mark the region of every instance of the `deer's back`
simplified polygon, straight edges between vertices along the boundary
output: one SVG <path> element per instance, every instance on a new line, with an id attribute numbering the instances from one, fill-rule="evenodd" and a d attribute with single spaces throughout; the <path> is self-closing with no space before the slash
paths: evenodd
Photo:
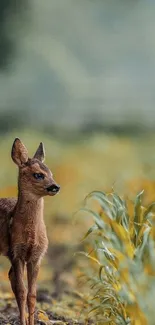
<path id="1" fill-rule="evenodd" d="M 17 199 L 15 198 L 1 198 L 0 201 L 0 254 L 7 255 L 9 245 L 8 240 L 9 242 L 9 230 L 8 223 L 9 217 L 12 213 L 14 209 L 17 202 Z"/>

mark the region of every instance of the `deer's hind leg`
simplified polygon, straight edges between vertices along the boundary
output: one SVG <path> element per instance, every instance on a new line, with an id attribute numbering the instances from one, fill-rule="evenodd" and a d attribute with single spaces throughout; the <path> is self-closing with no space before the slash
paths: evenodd
<path id="1" fill-rule="evenodd" d="M 14 262 L 11 267 L 9 273 L 9 277 L 11 284 L 12 289 L 14 293 L 18 306 L 20 314 L 20 324 L 23 325 L 27 325 L 27 322 L 25 318 L 26 312 L 26 300 L 27 294 L 23 279 L 24 277 L 24 264 L 21 260 L 17 260 L 19 261 Z"/>

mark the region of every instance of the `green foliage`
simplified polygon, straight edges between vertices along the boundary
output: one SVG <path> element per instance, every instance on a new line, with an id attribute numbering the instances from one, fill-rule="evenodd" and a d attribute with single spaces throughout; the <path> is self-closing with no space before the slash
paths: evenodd
<path id="1" fill-rule="evenodd" d="M 112 325 L 116 324 L 123 325 L 131 324 L 138 325 L 153 324 L 154 315 L 154 302 L 152 298 L 155 293 L 155 226 L 155 215 L 154 208 L 155 202 L 147 207 L 142 207 L 142 202 L 143 190 L 137 195 L 134 202 L 122 199 L 120 196 L 113 192 L 107 194 L 100 191 L 94 191 L 87 196 L 84 202 L 84 207 L 80 209 L 93 217 L 94 223 L 87 232 L 83 239 L 87 239 L 91 249 L 90 253 L 83 252 L 90 260 L 90 267 L 93 272 L 89 276 L 89 281 L 91 285 L 91 292 L 92 298 L 89 302 L 90 309 L 88 313 L 95 315 L 97 324 L 107 324 Z M 89 199 L 96 199 L 100 204 L 100 209 L 97 211 L 89 209 Z"/>

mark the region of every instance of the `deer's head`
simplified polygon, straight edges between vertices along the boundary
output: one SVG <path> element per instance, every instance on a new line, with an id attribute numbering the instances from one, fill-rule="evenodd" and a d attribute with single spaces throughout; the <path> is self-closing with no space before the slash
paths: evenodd
<path id="1" fill-rule="evenodd" d="M 42 197 L 48 195 L 52 196 L 58 193 L 61 187 L 54 181 L 53 176 L 49 168 L 43 163 L 45 158 L 45 153 L 43 143 L 40 144 L 36 152 L 33 157 L 34 158 L 29 158 L 27 149 L 23 143 L 21 142 L 19 138 L 15 138 L 14 142 L 12 147 L 11 156 L 13 160 L 19 168 L 19 188 L 24 191 L 30 196 Z"/>

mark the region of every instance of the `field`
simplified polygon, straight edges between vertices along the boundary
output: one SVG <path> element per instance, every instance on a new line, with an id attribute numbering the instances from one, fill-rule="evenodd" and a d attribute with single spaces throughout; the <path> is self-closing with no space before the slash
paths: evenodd
<path id="1" fill-rule="evenodd" d="M 25 130 L 25 131 L 7 135 L 0 138 L 1 161 L 0 176 L 0 196 L 3 197 L 16 195 L 17 170 L 10 157 L 10 152 L 13 140 L 17 136 L 22 140 L 29 150 L 30 157 L 34 153 L 40 141 L 44 142 L 46 153 L 46 163 L 51 169 L 57 182 L 61 185 L 61 190 L 60 194 L 53 198 L 45 198 L 45 219 L 50 243 L 48 253 L 43 262 L 38 281 L 38 304 L 37 304 L 39 324 L 87 324 L 92 322 L 88 318 L 88 310 L 90 291 L 89 284 L 81 276 L 85 267 L 88 275 L 91 271 L 91 266 L 86 259 L 81 258 L 76 252 L 87 248 L 88 243 L 84 244 L 81 240 L 92 223 L 92 218 L 84 213 L 74 214 L 82 205 L 84 199 L 88 193 L 94 190 L 110 192 L 112 189 L 120 195 L 133 201 L 137 192 L 144 189 L 144 204 L 148 204 L 155 200 L 155 152 L 154 147 L 155 135 L 153 134 L 146 136 L 145 134 L 138 137 L 124 136 L 117 137 L 113 135 L 100 134 L 74 141 L 68 140 L 60 141 L 46 135 Z M 0 274 L 0 324 L 17 324 L 17 313 L 16 306 L 7 277 L 8 266 L 8 262 L 5 258 L 1 257 Z M 138 325 L 141 323 L 134 323 Z"/>

